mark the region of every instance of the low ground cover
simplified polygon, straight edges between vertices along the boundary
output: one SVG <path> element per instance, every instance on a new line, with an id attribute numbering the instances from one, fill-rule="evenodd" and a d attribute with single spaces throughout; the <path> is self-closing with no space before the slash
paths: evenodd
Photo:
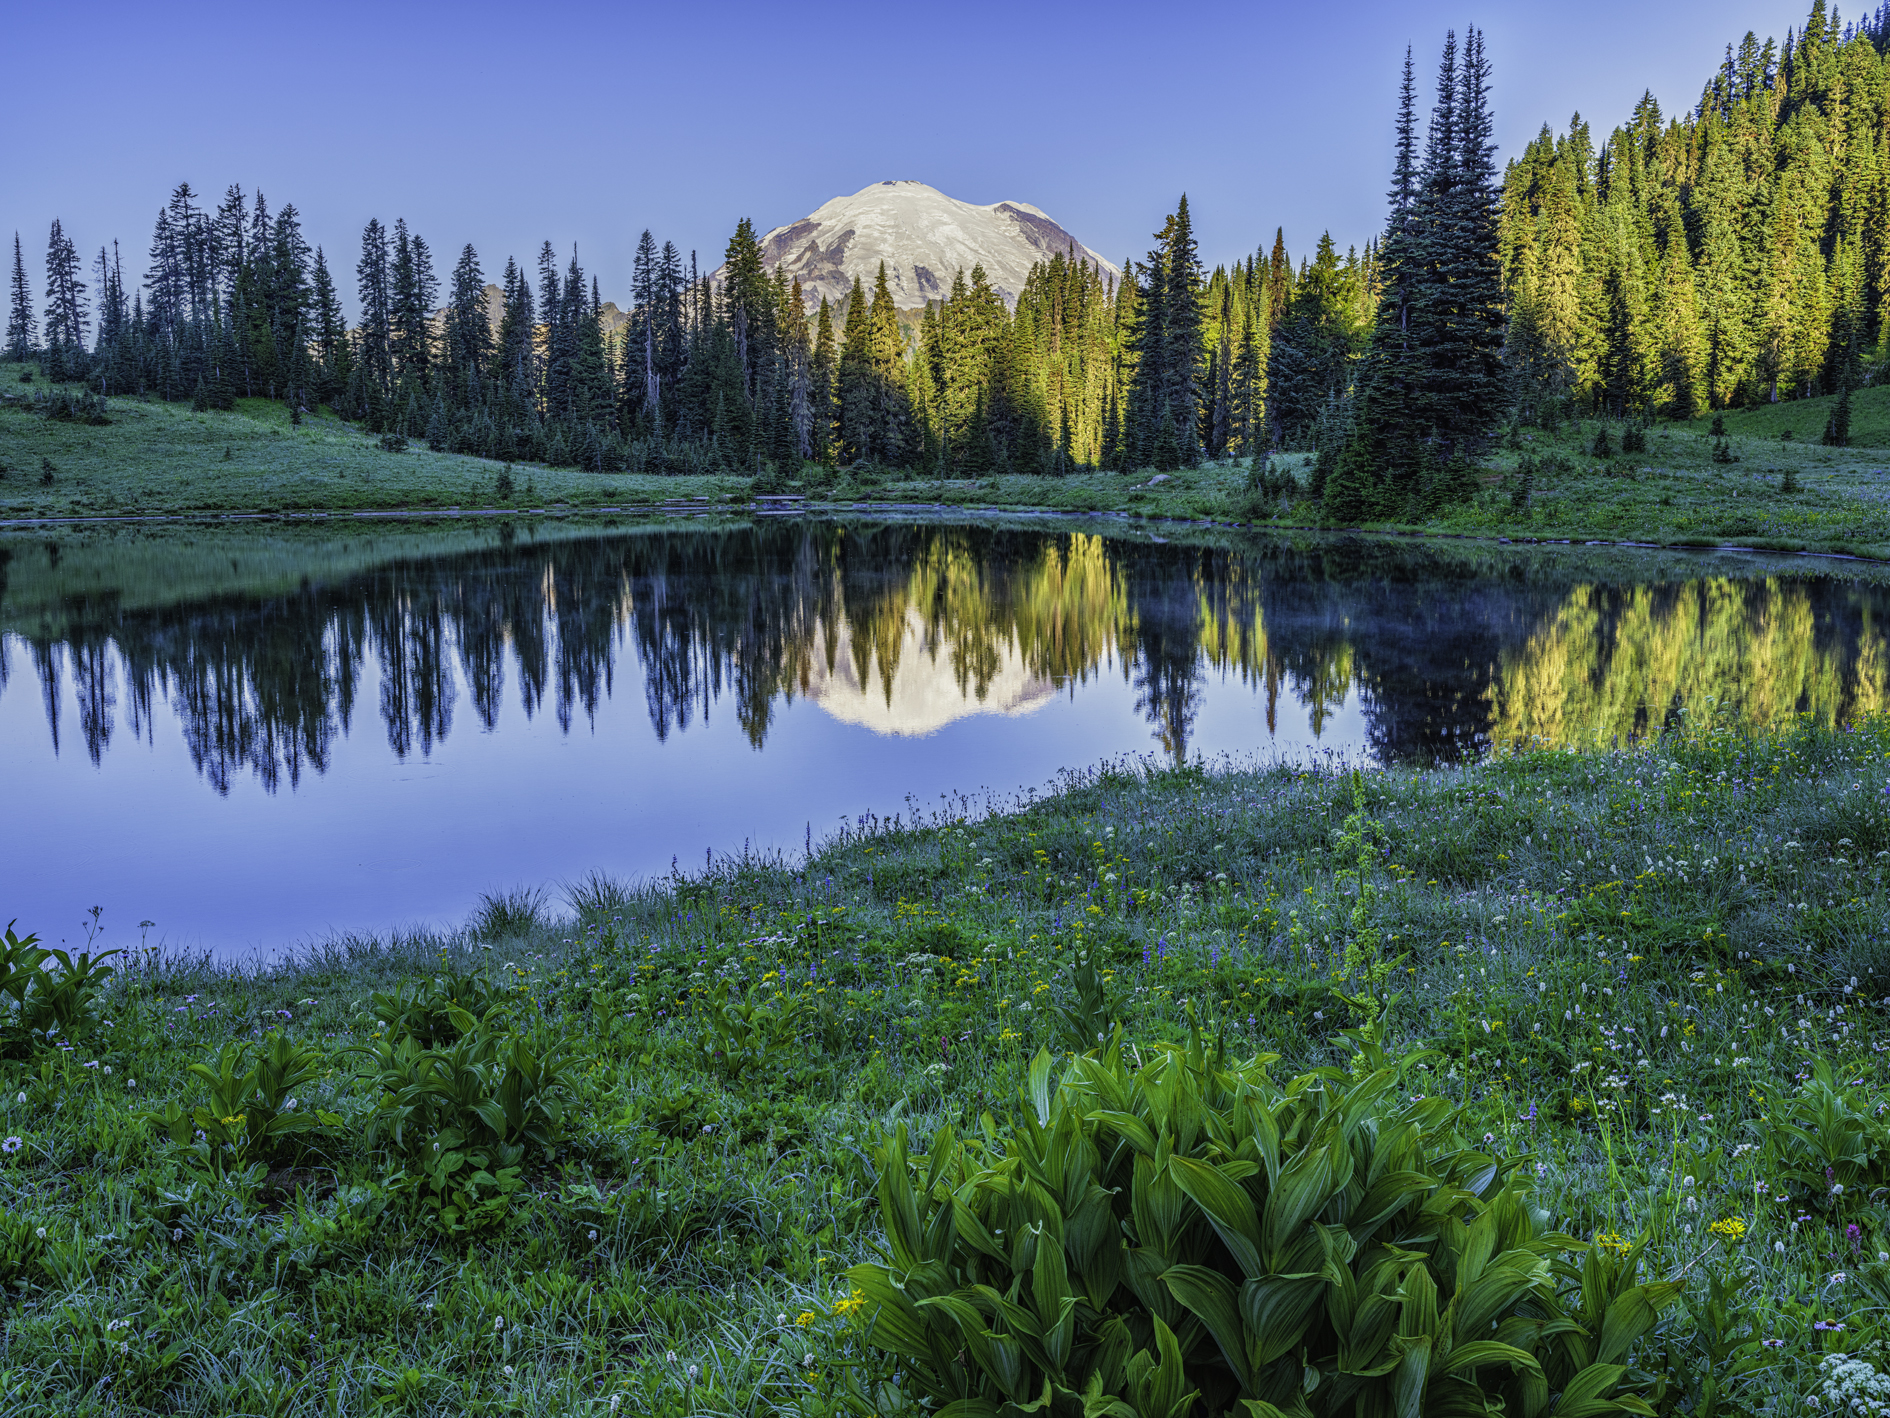
<path id="1" fill-rule="evenodd" d="M 428 450 L 422 441 L 395 451 L 324 411 L 295 426 L 280 403 L 241 399 L 232 413 L 123 397 L 105 401 L 105 425 L 44 417 L 42 383 L 20 384 L 21 366 L 0 362 L 0 519 L 45 517 L 463 511 L 570 512 L 619 507 L 674 514 L 746 510 L 757 493 L 803 498 L 809 505 L 911 504 L 1316 526 L 1321 515 L 1305 492 L 1313 477 L 1311 454 L 1278 455 L 1268 488 L 1257 489 L 1246 463 L 1228 459 L 1191 470 L 938 480 L 876 470 L 805 467 L 797 476 L 774 478 L 633 475 L 507 464 Z M 1384 524 L 1385 529 L 1516 539 L 1607 539 L 1681 546 L 1726 544 L 1785 551 L 1814 550 L 1890 559 L 1890 388 L 1861 390 L 1855 397 L 1851 448 L 1825 448 L 1818 442 L 1833 401 L 1818 398 L 1723 415 L 1721 437 L 1707 420 L 1651 426 L 1639 451 L 1620 450 L 1629 426 L 1589 420 L 1550 431 L 1517 429 L 1482 464 L 1477 497 L 1420 522 Z"/>
<path id="2" fill-rule="evenodd" d="M 1374 1357 L 1436 1350 L 1437 1372 L 1414 1379 L 1432 1412 L 1471 1380 L 1530 1412 L 1587 1381 L 1602 1412 L 1836 1412 L 1890 1369 L 1890 1029 L 1890 719 L 1834 731 L 1797 723 L 1754 736 L 1703 719 L 1655 744 L 1606 752 L 1524 752 L 1460 770 L 1352 772 L 1340 765 L 1106 766 L 996 812 L 966 800 L 892 822 L 850 822 L 802 864 L 732 858 L 636 887 L 593 877 L 556 902 L 527 891 L 491 898 L 463 931 L 324 944 L 291 967 L 233 970 L 148 952 L 50 962 L 15 937 L 0 977 L 0 1394 L 9 1413 L 905 1413 L 958 1396 L 966 1414 L 1037 1401 L 1048 1373 L 1135 1412 L 1213 1412 L 1240 1399 L 1348 1413 Z M 1215 1310 L 1247 1266 L 1300 1276 L 1259 1310 Z M 1371 1205 L 1332 1168 L 1346 1148 L 1402 1179 Z M 1470 1263 L 1428 1215 L 1491 1238 Z M 1273 1127 L 1279 1171 L 1240 1157 Z M 1334 1311 L 1338 1265 L 1370 1303 Z M 94 921 L 91 954 L 136 931 Z M 1088 1202 L 1074 1168 L 1121 1183 Z"/>

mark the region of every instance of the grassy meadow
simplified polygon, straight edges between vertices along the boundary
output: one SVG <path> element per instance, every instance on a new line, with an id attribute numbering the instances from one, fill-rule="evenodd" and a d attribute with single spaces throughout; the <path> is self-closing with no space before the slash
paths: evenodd
<path id="1" fill-rule="evenodd" d="M 229 413 L 136 399 L 112 398 L 104 426 L 49 421 L 33 411 L 42 384 L 20 384 L 21 366 L 0 362 L 0 519 L 182 515 L 624 511 L 673 515 L 747 511 L 755 488 L 751 478 L 601 474 L 521 464 L 511 469 L 511 492 L 503 492 L 505 465 L 467 456 L 429 452 L 421 441 L 397 453 L 325 411 L 295 427 L 281 404 L 244 399 Z M 1818 443 L 1832 400 L 1814 399 L 1725 414 L 1724 463 L 1708 423 L 1653 425 L 1645 452 L 1593 457 L 1598 423 L 1581 421 L 1551 432 L 1519 430 L 1486 459 L 1476 499 L 1420 523 L 1383 524 L 1382 530 L 1528 540 L 1617 540 L 1677 546 L 1733 545 L 1890 558 L 1890 387 L 1856 394 L 1852 447 L 1828 450 Z M 869 470 L 806 469 L 777 488 L 816 505 L 907 504 L 1317 526 L 1318 506 L 1290 492 L 1274 500 L 1250 495 L 1246 465 L 1228 460 L 1168 475 L 1093 473 L 1058 478 L 1011 476 L 943 482 Z M 1304 487 L 1311 473 L 1310 454 L 1275 458 Z M 1538 467 L 1526 496 L 1518 491 L 1518 466 L 1526 457 Z M 1609 440 L 1618 448 L 1623 427 L 1609 425 Z"/>
<path id="2" fill-rule="evenodd" d="M 105 920 L 93 947 L 131 946 L 94 988 L 72 968 L 0 975 L 0 1404 L 8 1414 L 914 1414 L 938 1409 L 925 1361 L 906 1354 L 876 1259 L 900 1269 L 920 1243 L 988 1271 L 1006 1244 L 1017 1281 L 972 1324 L 999 1331 L 941 1351 L 965 1375 L 1008 1374 L 1018 1397 L 953 1412 L 1082 1412 L 1073 1391 L 1033 1411 L 1047 1338 L 1025 1310 L 1057 1293 L 1041 1238 L 1062 1233 L 1087 1290 L 1061 1312 L 1088 1334 L 1103 1317 L 1227 1391 L 1219 1340 L 1142 1283 L 1220 1235 L 1213 1192 L 1168 1190 L 1138 1152 L 1128 1278 L 1100 1287 L 1052 1198 L 1067 1167 L 1131 1153 L 1135 1119 L 1084 1103 L 1085 1126 L 1120 1129 L 1114 1151 L 1039 1166 L 1049 1117 L 1114 1069 L 1178 1151 L 1201 1125 L 1157 1106 L 1175 1059 L 1285 1117 L 1328 1096 L 1378 1099 L 1334 1108 L 1355 1147 L 1424 1132 L 1395 1258 L 1454 1244 L 1432 1218 L 1529 1195 L 1534 1295 L 1499 1337 L 1545 1351 L 1540 1306 L 1579 1302 L 1575 1346 L 1600 1341 L 1605 1397 L 1534 1412 L 1837 1413 L 1877 1380 L 1836 1353 L 1890 1368 L 1890 893 L 1890 719 L 1834 731 L 1796 723 L 1754 736 L 1708 720 L 1632 749 L 1522 752 L 1463 769 L 1350 771 L 1338 763 L 1102 767 L 1013 803 L 948 802 L 923 817 L 857 823 L 798 862 L 727 859 L 659 881 L 497 895 L 459 932 L 324 942 L 290 966 L 237 970 L 142 949 L 135 924 Z M 1311 1331 L 1286 1363 L 1305 1408 L 1218 1408 L 1132 1359 L 1116 1413 L 1327 1412 L 1346 1384 Z M 948 1155 L 1012 1169 L 1005 1186 L 966 1183 L 952 1230 Z M 1007 1242 L 968 1217 L 1027 1202 L 1045 1210 Z M 1301 1180 L 1322 1136 L 1288 1130 L 1281 1144 Z M 1371 1208 L 1340 1180 L 1324 1222 Z M 1345 1226 L 1300 1223 L 1342 1262 Z M 1224 1174 L 1263 1192 L 1266 1173 L 1223 1159 Z"/>

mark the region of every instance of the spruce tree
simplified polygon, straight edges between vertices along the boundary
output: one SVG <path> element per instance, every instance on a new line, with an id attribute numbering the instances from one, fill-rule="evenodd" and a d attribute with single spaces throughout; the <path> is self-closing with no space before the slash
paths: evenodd
<path id="1" fill-rule="evenodd" d="M 20 238 L 16 231 L 10 285 L 9 313 L 6 334 L 7 358 L 22 361 L 32 358 L 37 349 L 36 340 L 37 329 L 31 294 L 26 274 Z"/>
<path id="2" fill-rule="evenodd" d="M 856 275 L 849 297 L 837 369 L 836 392 L 839 457 L 844 465 L 872 459 L 874 451 L 875 416 L 878 408 L 874 389 L 869 307 L 861 283 Z"/>
<path id="3" fill-rule="evenodd" d="M 315 405 L 336 405 L 347 387 L 352 371 L 352 350 L 344 313 L 321 247 L 317 247 L 314 260 L 312 306 L 317 367 L 317 377 L 312 391 Z"/>
<path id="4" fill-rule="evenodd" d="M 903 464 L 911 438 L 911 417 L 903 379 L 905 340 L 890 291 L 884 261 L 879 264 L 871 308 L 868 315 L 868 354 L 871 366 L 872 413 L 871 456 L 878 461 L 896 466 Z"/>
<path id="5" fill-rule="evenodd" d="M 834 456 L 834 427 L 838 360 L 831 311 L 826 297 L 822 296 L 817 315 L 810 375 L 809 396 L 811 412 L 808 457 L 822 464 L 831 464 Z"/>
<path id="6" fill-rule="evenodd" d="M 382 432 L 381 416 L 393 394 L 393 344 L 387 234 L 377 219 L 370 219 L 362 234 L 362 253 L 356 268 L 360 319 L 357 348 L 358 366 L 363 393 L 360 408 L 350 410 L 350 415 L 367 418 L 369 432 Z M 376 416 L 369 417 L 370 407 Z"/>
<path id="7" fill-rule="evenodd" d="M 87 287 L 79 278 L 81 265 L 74 243 L 66 236 L 58 219 L 52 221 L 46 261 L 46 358 L 49 378 L 60 380 L 79 378 L 85 373 L 87 310 L 84 298 Z"/>

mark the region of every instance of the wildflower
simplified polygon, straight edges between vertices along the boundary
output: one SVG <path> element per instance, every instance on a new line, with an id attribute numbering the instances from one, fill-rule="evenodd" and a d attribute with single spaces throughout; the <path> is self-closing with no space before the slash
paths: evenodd
<path id="1" fill-rule="evenodd" d="M 779 1313 L 777 1316 L 777 1324 L 786 1325 L 788 1317 L 783 1313 Z"/>
<path id="2" fill-rule="evenodd" d="M 815 1323 L 819 1317 L 812 1310 L 805 1310 L 797 1316 L 795 1323 L 800 1327 L 806 1327 Z"/>
<path id="3" fill-rule="evenodd" d="M 594 1229 L 590 1229 L 587 1233 L 588 1240 L 594 1244 L 598 1239 L 598 1232 Z"/>
<path id="4" fill-rule="evenodd" d="M 22 1091 L 17 1094 L 17 1102 L 21 1104 L 28 1102 L 26 1092 Z"/>
<path id="5" fill-rule="evenodd" d="M 503 1373 L 508 1377 L 512 1377 L 515 1371 L 512 1365 L 505 1365 L 503 1368 Z"/>
<path id="6" fill-rule="evenodd" d="M 699 1376 L 700 1371 L 698 1365 L 692 1364 L 687 1369 L 688 1379 L 693 1383 Z"/>
<path id="7" fill-rule="evenodd" d="M 36 1228 L 35 1233 L 36 1238 L 41 1239 L 45 1239 L 47 1232 L 44 1226 Z"/>
<path id="8" fill-rule="evenodd" d="M 9 1155 L 20 1151 L 24 1144 L 22 1138 L 15 1135 L 6 1137 L 5 1141 L 0 1143 L 0 1153 L 4 1153 Z"/>
<path id="9" fill-rule="evenodd" d="M 1781 1255 L 1785 1254 L 1786 1248 L 1785 1243 L 1781 1240 L 1774 1243 L 1774 1252 Z"/>
<path id="10" fill-rule="evenodd" d="M 181 1241 L 183 1237 L 183 1232 L 181 1228 L 174 1228 L 172 1228 L 171 1237 L 174 1242 Z"/>
<path id="11" fill-rule="evenodd" d="M 493 1328 L 495 1332 L 501 1331 L 504 1326 L 504 1319 L 502 1315 L 500 1316 L 495 1316 Z"/>
<path id="12" fill-rule="evenodd" d="M 1713 1223 L 1707 1228 L 1710 1234 L 1720 1237 L 1730 1242 L 1736 1242 L 1742 1239 L 1746 1233 L 1747 1227 L 1743 1219 L 1735 1216 L 1729 1216 Z"/>
<path id="13" fill-rule="evenodd" d="M 673 1363 L 677 1360 L 677 1356 L 673 1350 L 666 1353 L 666 1362 Z"/>

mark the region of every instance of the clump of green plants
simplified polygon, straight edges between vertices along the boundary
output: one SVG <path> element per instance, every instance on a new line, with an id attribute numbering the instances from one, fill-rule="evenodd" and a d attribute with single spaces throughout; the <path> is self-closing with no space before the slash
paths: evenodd
<path id="1" fill-rule="evenodd" d="M 498 1000 L 483 976 L 448 972 L 389 991 L 376 991 L 369 1000 L 382 1036 L 392 1041 L 411 1040 L 423 1049 L 452 1044 L 474 1031 L 495 1006 Z"/>
<path id="2" fill-rule="evenodd" d="M 238 1042 L 226 1043 L 212 1065 L 191 1063 L 188 1074 L 207 1086 L 207 1100 L 187 1110 L 173 1099 L 164 1109 L 145 1113 L 144 1117 L 166 1135 L 180 1154 L 217 1175 L 258 1165 L 275 1166 L 290 1160 L 311 1133 L 340 1126 L 341 1116 L 313 1106 L 306 1092 L 329 1071 L 328 1059 L 318 1047 L 297 1043 L 274 1029 L 254 1048 Z"/>
<path id="3" fill-rule="evenodd" d="M 20 1058 L 89 1032 L 96 1023 L 96 1006 L 99 994 L 115 970 L 104 962 L 122 952 L 114 950 L 76 954 L 41 946 L 37 935 L 18 936 L 11 922 L 0 940 L 0 1057 Z"/>
<path id="4" fill-rule="evenodd" d="M 1637 1280 L 1638 1247 L 1619 1251 L 1549 1230 L 1523 1179 L 1520 1158 L 1501 1159 L 1467 1142 L 1458 1109 L 1439 1097 L 1399 1098 L 1409 1064 L 1374 1055 L 1355 1074 L 1324 1068 L 1275 1085 L 1268 1054 L 1237 1063 L 1195 1040 L 1126 1056 L 1120 1045 L 1073 1058 L 1053 1091 L 1051 1056 L 1038 1053 L 1014 1122 L 974 1140 L 941 1128 L 923 1159 L 909 1159 L 903 1124 L 879 1151 L 879 1197 L 889 1256 L 851 1269 L 864 1343 L 898 1357 L 920 1399 L 957 1414 L 1039 1411 L 1121 1415 L 1245 1412 L 1255 1418 L 1393 1413 L 1648 1413 L 1653 1378 L 1630 1367 L 1633 1351 L 1681 1287 Z"/>
<path id="5" fill-rule="evenodd" d="M 58 388 L 50 393 L 37 396 L 34 405 L 36 412 L 49 421 L 91 426 L 103 426 L 111 423 L 106 401 L 87 387 L 75 392 L 68 388 Z"/>
<path id="6" fill-rule="evenodd" d="M 380 435 L 379 446 L 382 451 L 390 453 L 402 453 L 408 450 L 409 442 L 408 436 L 403 432 L 390 431 Z"/>
<path id="7" fill-rule="evenodd" d="M 784 991 L 768 992 L 751 988 L 739 991 L 728 981 L 719 979 L 696 1005 L 698 1029 L 693 1046 L 697 1063 L 704 1073 L 737 1083 L 777 1071 L 791 1061 L 801 1048 L 802 1000 Z"/>
<path id="8" fill-rule="evenodd" d="M 482 894 L 471 923 L 473 931 L 479 939 L 489 942 L 518 939 L 530 936 L 543 927 L 548 896 L 542 888 L 522 888 Z"/>
<path id="9" fill-rule="evenodd" d="M 377 1095 L 364 1133 L 368 1148 L 383 1151 L 397 1166 L 389 1185 L 415 1199 L 422 1212 L 448 1233 L 466 1233 L 494 1227 L 506 1218 L 527 1162 L 551 1157 L 564 1135 L 564 1101 L 574 1051 L 561 1041 L 542 1045 L 511 1029 L 485 1021 L 448 1045 L 424 1047 L 413 1036 L 385 1037 L 357 1051 L 367 1057 L 366 1080 Z"/>

